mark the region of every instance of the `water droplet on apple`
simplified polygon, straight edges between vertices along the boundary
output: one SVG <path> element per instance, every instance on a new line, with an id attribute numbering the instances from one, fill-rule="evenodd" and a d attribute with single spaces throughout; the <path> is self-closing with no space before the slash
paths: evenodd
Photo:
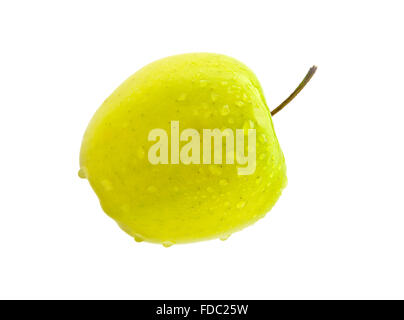
<path id="1" fill-rule="evenodd" d="M 241 201 L 237 203 L 236 207 L 239 209 L 243 208 L 244 206 L 245 208 L 246 202 L 245 201 Z"/>
<path id="2" fill-rule="evenodd" d="M 208 83 L 208 80 L 200 80 L 199 83 L 200 83 L 200 87 L 206 87 Z"/>
<path id="3" fill-rule="evenodd" d="M 152 185 L 148 187 L 147 190 L 148 192 L 153 193 L 157 191 L 157 187 L 156 187 Z"/>
<path id="4" fill-rule="evenodd" d="M 182 93 L 182 95 L 181 93 L 177 100 L 179 101 L 183 101 L 186 100 L 187 94 L 186 93 Z"/>
<path id="5" fill-rule="evenodd" d="M 263 134 L 259 135 L 259 141 L 263 143 L 267 141 L 267 139 L 265 135 L 266 134 Z"/>
<path id="6" fill-rule="evenodd" d="M 221 179 L 219 182 L 220 185 L 222 186 L 226 186 L 228 183 L 229 182 L 225 179 Z"/>
<path id="7" fill-rule="evenodd" d="M 101 181 L 101 184 L 103 188 L 107 191 L 109 191 L 113 189 L 111 182 L 107 179 L 105 179 Z"/>
<path id="8" fill-rule="evenodd" d="M 244 131 L 244 135 L 248 135 L 248 129 L 253 129 L 255 126 L 254 121 L 250 120 L 248 120 L 244 122 L 243 127 Z"/>
<path id="9" fill-rule="evenodd" d="M 144 240 L 141 236 L 137 235 L 135 235 L 134 238 L 135 241 L 139 243 L 144 241 Z"/>
<path id="10" fill-rule="evenodd" d="M 83 179 L 86 179 L 87 177 L 87 169 L 84 167 L 82 167 L 78 172 L 78 176 Z"/>
<path id="11" fill-rule="evenodd" d="M 220 168 L 214 165 L 210 165 L 209 167 L 209 171 L 214 175 L 221 175 L 222 172 L 220 171 L 222 170 L 218 169 Z"/>
<path id="12" fill-rule="evenodd" d="M 208 111 L 207 110 L 204 114 L 204 118 L 208 118 L 212 116 L 212 112 Z"/>
<path id="13" fill-rule="evenodd" d="M 217 100 L 219 96 L 217 93 L 212 92 L 211 95 L 211 99 L 213 102 L 217 101 Z"/>
<path id="14" fill-rule="evenodd" d="M 143 148 L 141 146 L 137 151 L 137 156 L 139 159 L 143 159 L 145 156 L 145 152 Z"/>
<path id="15" fill-rule="evenodd" d="M 232 234 L 227 234 L 220 237 L 221 242 L 222 241 L 226 241 L 231 235 Z"/>
<path id="16" fill-rule="evenodd" d="M 206 190 L 211 193 L 215 190 L 211 187 L 207 187 L 207 189 Z"/>
<path id="17" fill-rule="evenodd" d="M 230 109 L 228 105 L 223 105 L 225 106 L 222 106 L 221 110 L 221 114 L 224 116 L 228 115 L 230 113 Z"/>
<path id="18" fill-rule="evenodd" d="M 236 106 L 241 107 L 244 105 L 244 102 L 239 100 L 235 102 Z"/>
<path id="19" fill-rule="evenodd" d="M 163 246 L 167 248 L 172 246 L 174 243 L 169 241 L 166 241 L 162 243 Z"/>

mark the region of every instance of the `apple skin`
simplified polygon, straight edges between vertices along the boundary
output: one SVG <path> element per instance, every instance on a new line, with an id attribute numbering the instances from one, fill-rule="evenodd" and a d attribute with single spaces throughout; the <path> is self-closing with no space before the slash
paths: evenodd
<path id="1" fill-rule="evenodd" d="M 84 135 L 80 156 L 80 176 L 88 179 L 99 199 L 103 209 L 126 232 L 137 240 L 170 245 L 218 238 L 225 239 L 233 233 L 255 222 L 262 217 L 273 207 L 287 183 L 285 161 L 275 133 L 270 113 L 261 87 L 254 73 L 242 63 L 228 56 L 209 53 L 192 53 L 167 57 L 145 66 L 126 80 L 108 97 L 94 115 Z M 170 133 L 170 123 L 173 119 L 179 121 L 181 130 L 188 128 L 202 129 L 229 128 L 234 130 L 247 127 L 256 129 L 256 168 L 254 173 L 249 175 L 238 175 L 237 164 L 166 164 L 152 165 L 148 160 L 148 150 L 154 142 L 148 141 L 148 132 L 159 127 Z"/>

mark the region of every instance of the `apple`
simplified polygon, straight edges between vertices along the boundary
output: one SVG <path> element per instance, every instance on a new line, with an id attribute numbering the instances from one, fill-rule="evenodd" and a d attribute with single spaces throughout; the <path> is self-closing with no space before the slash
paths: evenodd
<path id="1" fill-rule="evenodd" d="M 192 53 L 168 57 L 154 62 L 142 68 L 126 80 L 110 95 L 96 112 L 89 124 L 83 139 L 80 156 L 80 176 L 87 179 L 97 195 L 103 209 L 126 232 L 137 240 L 163 244 L 167 246 L 217 238 L 226 239 L 233 233 L 259 220 L 273 207 L 287 183 L 285 159 L 276 136 L 271 115 L 259 82 L 253 72 L 241 62 L 225 55 L 206 53 Z M 281 109 L 304 87 L 316 70 L 314 66 L 300 85 L 288 99 L 272 112 L 272 116 Z"/>

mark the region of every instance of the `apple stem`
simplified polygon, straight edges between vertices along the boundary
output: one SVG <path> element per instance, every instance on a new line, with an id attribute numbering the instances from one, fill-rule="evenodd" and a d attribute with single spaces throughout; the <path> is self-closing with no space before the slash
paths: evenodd
<path id="1" fill-rule="evenodd" d="M 271 112 L 271 116 L 273 116 L 281 110 L 298 95 L 299 92 L 303 89 L 313 76 L 317 69 L 317 66 L 312 66 L 309 70 L 305 77 L 299 85 L 289 97 L 285 100 L 277 107 L 273 110 Z"/>

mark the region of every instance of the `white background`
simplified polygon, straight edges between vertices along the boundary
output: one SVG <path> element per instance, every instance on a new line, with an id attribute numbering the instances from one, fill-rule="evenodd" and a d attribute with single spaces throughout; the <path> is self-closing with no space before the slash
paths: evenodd
<path id="1" fill-rule="evenodd" d="M 2 1 L 0 5 L 0 280 L 0 298 L 172 298 L 252 298 L 264 299 L 303 298 L 404 298 L 404 150 L 403 145 L 404 87 L 403 1 L 397 1 L 146 1 Z M 256 73 L 264 89 L 270 108 L 276 107 L 295 88 L 313 63 L 320 67 L 312 81 L 289 106 L 274 118 L 275 128 L 287 161 L 289 184 L 281 198 L 267 217 L 224 242 L 212 241 L 166 248 L 148 243 L 137 244 L 103 213 L 87 181 L 77 178 L 79 150 L 83 133 L 92 115 L 107 96 L 125 79 L 145 64 L 168 55 L 198 51 L 223 53 L 243 61 Z"/>

